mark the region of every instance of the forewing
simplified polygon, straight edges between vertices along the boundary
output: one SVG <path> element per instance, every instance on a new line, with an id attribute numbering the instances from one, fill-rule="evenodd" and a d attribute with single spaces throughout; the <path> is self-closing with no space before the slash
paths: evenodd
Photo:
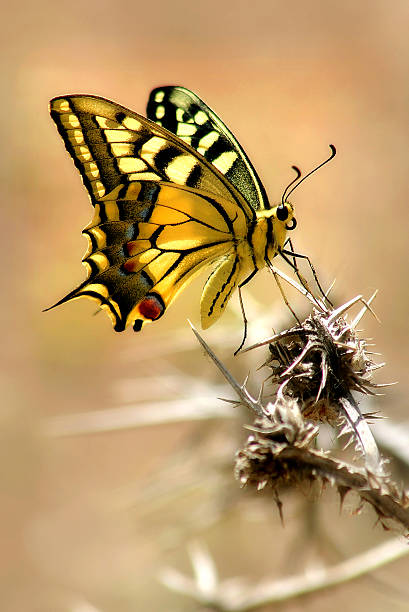
<path id="1" fill-rule="evenodd" d="M 50 113 L 80 174 L 94 204 L 120 185 L 126 185 L 134 181 L 169 182 L 202 190 L 238 202 L 249 218 L 253 217 L 254 213 L 233 185 L 212 165 L 181 139 L 153 122 L 111 101 L 98 97 L 83 95 L 72 95 L 53 99 L 50 103 Z"/>
<path id="2" fill-rule="evenodd" d="M 172 132 L 196 150 L 217 168 L 236 188 L 254 209 L 269 208 L 266 192 L 257 173 L 240 144 L 231 132 L 214 112 L 195 94 L 187 89 L 179 86 L 167 86 L 155 89 L 151 92 L 147 107 L 147 117 L 161 126 Z"/>

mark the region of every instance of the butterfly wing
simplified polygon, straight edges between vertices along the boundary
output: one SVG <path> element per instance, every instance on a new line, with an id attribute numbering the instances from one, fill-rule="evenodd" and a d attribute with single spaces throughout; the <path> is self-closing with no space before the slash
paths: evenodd
<path id="1" fill-rule="evenodd" d="M 146 118 L 106 99 L 93 96 L 75 95 L 53 99 L 50 103 L 50 111 L 65 145 L 80 173 L 94 205 L 101 198 L 105 196 L 119 185 L 139 180 L 164 181 L 199 189 L 236 201 L 245 209 L 247 214 L 252 217 L 251 209 L 234 187 L 214 166 L 178 137 Z"/>
<path id="2" fill-rule="evenodd" d="M 201 324 L 203 329 L 207 329 L 211 325 L 220 317 L 234 290 L 238 285 L 241 279 L 241 270 L 240 261 L 234 248 L 231 248 L 220 260 L 210 275 L 204 287 L 201 302 Z"/>
<path id="3" fill-rule="evenodd" d="M 110 101 L 90 96 L 69 96 L 51 100 L 51 113 L 68 150 L 80 172 L 95 208 L 94 219 L 84 232 L 89 241 L 89 248 L 83 260 L 88 270 L 88 278 L 57 304 L 83 296 L 96 299 L 111 317 L 115 330 L 121 331 L 131 324 L 139 331 L 144 322 L 158 319 L 177 295 L 204 266 L 219 258 L 238 259 L 237 247 L 245 240 L 249 224 L 254 220 L 255 213 L 222 174 L 186 143 L 156 124 Z M 219 293 L 215 291 L 205 303 L 210 315 L 201 318 L 209 325 L 222 313 L 226 299 L 221 306 Z"/>
<path id="4" fill-rule="evenodd" d="M 147 115 L 150 119 L 173 133 L 196 150 L 217 168 L 236 188 L 250 205 L 256 210 L 270 208 L 265 190 L 254 168 L 240 144 L 231 132 L 214 112 L 195 94 L 187 89 L 179 86 L 168 86 L 155 89 L 151 92 L 147 106 Z"/>

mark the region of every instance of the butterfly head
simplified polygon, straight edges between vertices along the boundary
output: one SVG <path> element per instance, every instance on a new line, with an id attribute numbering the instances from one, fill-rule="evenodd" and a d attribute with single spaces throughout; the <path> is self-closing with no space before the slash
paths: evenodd
<path id="1" fill-rule="evenodd" d="M 281 222 L 286 230 L 293 230 L 297 226 L 297 222 L 294 216 L 294 209 L 291 203 L 287 201 L 282 201 L 279 206 L 275 207 L 274 212 L 275 210 L 275 216 L 279 222 Z"/>
<path id="2" fill-rule="evenodd" d="M 269 252 L 270 259 L 276 254 L 277 250 L 282 248 L 287 237 L 287 231 L 295 229 L 298 224 L 294 215 L 294 206 L 287 200 L 275 206 L 270 211 L 270 223 L 273 229 L 272 234 L 274 238 L 269 247 L 275 252 Z"/>

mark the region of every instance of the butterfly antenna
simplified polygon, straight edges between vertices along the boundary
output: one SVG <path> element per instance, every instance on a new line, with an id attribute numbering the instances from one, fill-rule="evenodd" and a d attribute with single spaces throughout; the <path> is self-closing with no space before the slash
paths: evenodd
<path id="1" fill-rule="evenodd" d="M 286 194 L 286 197 L 289 197 L 293 192 L 305 179 L 309 177 L 319 169 L 325 165 L 335 157 L 336 153 L 336 149 L 334 145 L 330 144 L 329 147 L 331 151 L 331 155 L 325 160 L 307 174 Z M 287 191 L 289 186 L 290 186 L 295 182 L 293 181 L 287 188 L 285 191 Z"/>
<path id="2" fill-rule="evenodd" d="M 291 168 L 296 172 L 296 176 L 286 187 L 283 192 L 281 200 L 281 206 L 283 207 L 284 205 L 286 194 L 289 188 L 300 178 L 302 174 L 300 170 L 297 166 L 293 165 Z"/>

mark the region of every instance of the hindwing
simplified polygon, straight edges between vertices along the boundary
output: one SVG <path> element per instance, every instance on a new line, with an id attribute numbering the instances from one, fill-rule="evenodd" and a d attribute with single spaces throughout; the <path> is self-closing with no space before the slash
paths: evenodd
<path id="1" fill-rule="evenodd" d="M 201 300 L 201 324 L 203 329 L 206 329 L 216 321 L 222 313 L 234 290 L 240 282 L 242 272 L 239 258 L 235 249 L 231 248 L 220 260 L 210 275 L 204 287 Z"/>
<path id="2" fill-rule="evenodd" d="M 190 188 L 170 184 L 141 181 L 115 190 L 96 204 L 94 218 L 83 232 L 89 238 L 89 248 L 83 260 L 88 269 L 89 276 L 80 286 L 58 303 L 83 296 L 97 299 L 109 315 L 116 331 L 122 331 L 129 325 L 133 325 L 135 330 L 139 330 L 145 321 L 158 319 L 177 295 L 195 276 L 203 267 L 229 253 L 236 253 L 236 245 L 245 238 L 248 220 L 244 214 L 233 202 Z M 219 296 L 215 294 L 209 308 L 207 327 L 216 320 L 223 310 L 218 303 Z"/>
<path id="3" fill-rule="evenodd" d="M 147 106 L 147 115 L 150 119 L 173 133 L 196 150 L 217 168 L 236 188 L 250 205 L 255 209 L 261 209 L 270 208 L 265 190 L 257 173 L 243 149 L 235 137 L 222 121 L 197 95 L 185 88 L 178 86 L 165 86 L 153 90 L 150 95 Z"/>

